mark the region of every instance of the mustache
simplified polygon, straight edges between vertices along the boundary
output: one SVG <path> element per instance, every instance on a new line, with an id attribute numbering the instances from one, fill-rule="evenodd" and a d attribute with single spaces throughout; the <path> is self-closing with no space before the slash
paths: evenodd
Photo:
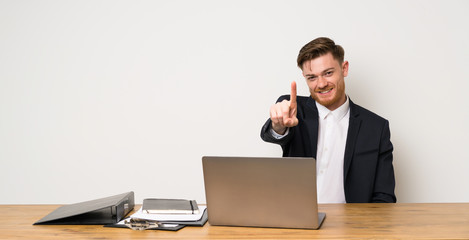
<path id="1" fill-rule="evenodd" d="M 314 89 L 316 90 L 313 92 L 321 92 L 328 91 L 334 88 L 333 86 L 329 86 L 327 87 Z"/>

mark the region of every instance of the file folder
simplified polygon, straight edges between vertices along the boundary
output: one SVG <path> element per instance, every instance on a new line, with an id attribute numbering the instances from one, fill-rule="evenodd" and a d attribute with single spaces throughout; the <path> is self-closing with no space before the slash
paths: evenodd
<path id="1" fill-rule="evenodd" d="M 96 225 L 117 223 L 125 217 L 135 206 L 134 191 L 99 199 L 62 206 L 58 208 L 46 216 L 34 223 L 34 225 Z"/>

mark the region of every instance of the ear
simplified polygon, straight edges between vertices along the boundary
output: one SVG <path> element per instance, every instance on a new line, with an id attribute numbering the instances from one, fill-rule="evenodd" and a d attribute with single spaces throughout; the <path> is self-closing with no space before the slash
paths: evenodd
<path id="1" fill-rule="evenodd" d="M 342 65 L 342 70 L 344 78 L 345 77 L 347 77 L 348 73 L 349 66 L 349 62 L 348 61 L 344 61 Z"/>

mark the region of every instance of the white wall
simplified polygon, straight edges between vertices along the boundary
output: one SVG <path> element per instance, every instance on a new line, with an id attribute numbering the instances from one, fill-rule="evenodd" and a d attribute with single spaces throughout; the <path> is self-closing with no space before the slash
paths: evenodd
<path id="1" fill-rule="evenodd" d="M 353 101 L 390 120 L 394 150 L 398 202 L 469 202 L 469 159 L 467 151 L 469 144 L 469 101 L 466 96 L 469 85 L 469 30 L 469 1 L 232 1 L 110 1 L 8 1 L 0 0 L 0 203 L 73 203 L 134 190 L 138 202 L 147 197 L 193 198 L 205 203 L 201 162 L 202 155 L 280 156 L 281 152 L 278 146 L 262 142 L 259 136 L 260 128 L 268 116 L 268 109 L 279 95 L 288 93 L 291 80 L 299 81 L 299 95 L 308 95 L 307 87 L 295 63 L 298 51 L 306 43 L 319 36 L 329 36 L 345 48 L 351 71 L 346 79 L 347 91 Z"/>

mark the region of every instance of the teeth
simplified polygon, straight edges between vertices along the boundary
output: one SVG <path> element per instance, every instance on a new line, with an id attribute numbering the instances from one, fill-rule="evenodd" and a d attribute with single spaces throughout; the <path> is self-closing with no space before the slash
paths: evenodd
<path id="1" fill-rule="evenodd" d="M 321 94 L 324 94 L 329 92 L 333 89 L 330 89 L 326 91 L 320 91 Z"/>

